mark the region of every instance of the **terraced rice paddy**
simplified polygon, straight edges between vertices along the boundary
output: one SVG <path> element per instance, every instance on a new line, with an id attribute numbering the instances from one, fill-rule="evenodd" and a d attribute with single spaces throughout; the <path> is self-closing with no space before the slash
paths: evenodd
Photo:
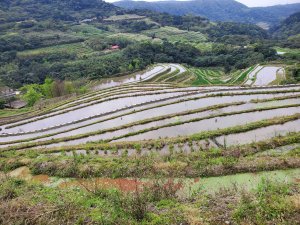
<path id="1" fill-rule="evenodd" d="M 160 64 L 143 73 L 109 80 L 105 80 L 96 86 L 93 92 L 89 93 L 45 111 L 29 114 L 3 121 L 0 136 L 0 148 L 4 149 L 42 148 L 50 148 L 65 146 L 71 147 L 76 145 L 89 144 L 90 142 L 101 143 L 151 140 L 170 139 L 213 131 L 225 130 L 232 127 L 243 126 L 265 120 L 271 120 L 275 118 L 292 118 L 287 125 L 283 124 L 280 129 L 286 131 L 298 131 L 297 128 L 300 105 L 299 97 L 300 87 L 296 85 L 247 88 L 233 87 L 195 87 L 179 86 L 167 81 L 181 79 L 186 76 L 187 69 L 177 64 Z M 254 140 L 250 134 L 247 140 L 242 139 L 241 143 L 232 141 L 229 134 L 227 143 L 243 144 Z M 211 80 L 223 76 L 219 73 L 214 74 L 206 70 L 206 76 L 211 75 Z M 268 134 L 266 138 L 277 136 L 275 131 L 274 135 Z M 260 70 L 262 68 L 258 67 L 252 71 Z M 220 135 L 216 140 L 224 137 Z"/>
<path id="2" fill-rule="evenodd" d="M 92 91 L 41 110 L 31 111 L 18 115 L 0 119 L 0 179 L 12 177 L 42 184 L 48 187 L 71 191 L 75 188 L 77 195 L 79 190 L 95 193 L 94 191 L 114 188 L 126 193 L 135 193 L 139 187 L 148 187 L 159 182 L 170 191 L 175 188 L 174 194 L 189 199 L 189 205 L 194 197 L 222 193 L 222 190 L 235 190 L 229 199 L 235 199 L 243 196 L 236 190 L 251 190 L 268 178 L 269 182 L 284 182 L 293 187 L 299 183 L 300 153 L 300 85 L 273 85 L 274 76 L 268 76 L 269 68 L 278 80 L 278 73 L 285 74 L 283 69 L 272 67 L 252 67 L 228 77 L 222 73 L 212 73 L 209 69 L 202 73 L 207 76 L 208 86 L 189 86 L 195 79 L 189 68 L 176 64 L 160 64 L 141 73 L 100 81 Z M 241 86 L 233 85 L 243 83 L 247 85 Z M 194 207 L 199 209 L 199 205 L 195 203 Z M 219 83 L 220 78 L 225 82 Z"/>
<path id="3" fill-rule="evenodd" d="M 260 86 L 272 84 L 279 84 L 275 81 L 285 80 L 285 72 L 284 68 L 280 66 L 275 66 L 267 65 L 265 66 L 257 65 L 251 67 L 244 70 L 238 70 L 229 74 L 226 74 L 221 70 L 217 68 L 208 69 L 196 68 L 192 68 L 191 70 L 197 78 L 193 80 L 192 84 L 197 85 L 242 85 L 242 84 L 250 86 Z"/>

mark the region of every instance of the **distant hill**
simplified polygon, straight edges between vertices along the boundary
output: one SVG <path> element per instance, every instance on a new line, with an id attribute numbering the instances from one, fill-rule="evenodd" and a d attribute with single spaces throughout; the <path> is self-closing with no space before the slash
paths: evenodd
<path id="1" fill-rule="evenodd" d="M 268 7 L 260 7 L 250 8 L 236 1 L 232 0 L 209 0 L 181 1 L 163 1 L 155 2 L 133 1 L 129 1 L 125 1 L 115 2 L 114 4 L 117 6 L 129 9 L 147 9 L 156 11 L 169 13 L 175 15 L 180 15 L 191 14 L 203 16 L 213 21 L 230 21 L 234 22 L 255 23 L 253 24 L 261 23 L 265 23 L 271 25 L 279 24 L 279 22 L 287 17 L 292 14 L 300 10 L 300 4 L 281 5 Z"/>
<path id="2" fill-rule="evenodd" d="M 293 14 L 280 23 L 280 25 L 275 27 L 272 29 L 273 33 L 273 36 L 281 38 L 286 38 L 295 35 L 299 35 L 300 33 L 300 12 L 296 12 L 298 13 Z"/>

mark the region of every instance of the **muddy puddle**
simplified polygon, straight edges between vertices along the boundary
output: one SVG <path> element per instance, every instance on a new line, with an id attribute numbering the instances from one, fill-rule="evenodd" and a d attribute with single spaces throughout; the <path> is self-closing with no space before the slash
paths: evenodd
<path id="1" fill-rule="evenodd" d="M 32 175 L 29 168 L 25 166 L 18 168 L 8 173 L 8 176 L 12 177 L 17 178 L 23 179 L 28 181 L 32 181 L 45 184 L 50 184 L 51 181 L 49 176 L 47 175 Z"/>

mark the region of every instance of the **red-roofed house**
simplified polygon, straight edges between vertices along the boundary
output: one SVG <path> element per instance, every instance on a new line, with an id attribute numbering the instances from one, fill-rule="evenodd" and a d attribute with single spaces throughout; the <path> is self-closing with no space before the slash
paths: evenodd
<path id="1" fill-rule="evenodd" d="M 113 50 L 117 50 L 120 49 L 120 46 L 118 45 L 114 45 L 109 49 Z"/>

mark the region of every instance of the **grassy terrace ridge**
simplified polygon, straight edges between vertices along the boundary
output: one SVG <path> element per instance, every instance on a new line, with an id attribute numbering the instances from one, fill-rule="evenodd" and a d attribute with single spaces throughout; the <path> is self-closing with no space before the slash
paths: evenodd
<path id="1" fill-rule="evenodd" d="M 183 83 L 190 78 L 191 78 L 191 75 L 189 71 L 184 71 L 184 72 L 176 74 L 166 79 L 165 82 L 174 82 Z"/>
<path id="2" fill-rule="evenodd" d="M 41 156 L 41 160 L 34 160 L 30 166 L 34 174 L 43 174 L 67 177 L 94 177 L 101 173 L 105 177 L 133 177 L 150 178 L 156 176 L 165 178 L 170 177 L 174 178 L 181 177 L 188 177 L 192 178 L 201 177 L 210 177 L 237 174 L 238 173 L 268 171 L 282 169 L 299 168 L 300 164 L 299 151 L 299 147 L 284 156 L 253 156 L 254 153 L 260 153 L 273 148 L 276 145 L 275 142 L 279 142 L 278 147 L 283 143 L 295 143 L 294 141 L 299 141 L 299 135 L 293 135 L 290 139 L 280 140 L 273 139 L 271 143 L 273 145 L 269 149 L 265 148 L 271 144 L 260 142 L 259 145 L 265 145 L 259 149 L 258 145 L 252 146 L 247 146 L 250 150 L 245 152 L 244 148 L 237 147 L 229 149 L 223 149 L 215 148 L 203 150 L 193 150 L 188 154 L 180 152 L 170 152 L 169 154 L 162 156 L 158 153 L 148 156 L 139 156 L 139 150 L 135 156 L 129 157 L 124 154 L 120 157 L 106 157 L 102 158 L 98 156 L 95 160 L 91 152 L 87 153 L 86 158 L 91 158 L 82 161 L 80 168 L 84 167 L 83 163 L 90 163 L 90 170 L 75 169 L 71 164 L 64 166 L 65 172 L 58 170 L 62 161 L 68 163 L 74 158 L 79 157 L 74 153 L 70 156 L 64 157 L 64 153 L 49 160 L 51 162 L 43 168 L 43 162 L 47 159 L 53 157 L 48 155 Z M 114 169 L 110 172 L 106 163 L 114 161 L 119 164 L 119 168 Z M 134 165 L 143 164 L 137 171 L 134 171 Z M 121 173 L 120 169 L 128 166 L 128 171 Z M 263 163 L 261 162 L 263 159 L 268 160 Z M 101 164 L 98 166 L 96 165 L 97 161 Z M 105 165 L 103 169 L 98 167 Z M 163 157 L 162 161 L 158 157 Z M 66 171 L 73 171 L 71 173 Z M 163 171 L 158 171 L 160 169 Z"/>
<path id="3" fill-rule="evenodd" d="M 166 178 L 190 177 L 188 178 L 220 176 L 248 172 L 257 172 L 267 170 L 271 171 L 279 169 L 298 168 L 300 164 L 300 149 L 296 148 L 285 155 L 276 155 L 272 156 L 257 155 L 257 153 L 262 153 L 268 150 L 300 142 L 300 132 L 296 133 L 291 133 L 285 136 L 274 137 L 270 139 L 250 144 L 225 148 L 204 148 L 195 149 L 188 153 L 180 151 L 174 151 L 170 146 L 168 154 L 161 155 L 157 152 L 149 155 L 141 155 L 137 148 L 136 154 L 131 156 L 124 154 L 121 156 L 114 155 L 108 156 L 100 156 L 90 151 L 83 155 L 79 155 L 75 152 L 71 155 L 67 155 L 62 152 L 60 155 L 52 155 L 53 151 L 43 150 L 42 152 L 38 150 L 9 152 L 0 154 L 0 171 L 10 171 L 22 166 L 29 166 L 35 175 L 46 174 L 50 176 L 65 177 L 79 177 L 83 178 L 100 177 L 109 177 L 113 178 L 120 177 L 130 177 L 151 178 L 155 177 Z M 84 169 L 85 164 L 89 164 L 89 170 Z M 261 159 L 269 160 L 262 164 Z M 121 171 L 125 166 L 127 171 Z M 74 166 L 72 160 L 77 162 Z M 24 158 L 28 159 L 25 161 L 21 160 Z M 137 165 L 140 169 L 136 169 Z"/>
<path id="4" fill-rule="evenodd" d="M 300 114 L 298 113 L 293 115 L 289 116 L 276 117 L 276 118 L 264 120 L 243 125 L 221 129 L 214 131 L 210 131 L 202 132 L 198 134 L 194 134 L 184 138 L 180 137 L 176 139 L 177 138 L 165 138 L 164 142 L 175 141 L 175 143 L 185 139 L 187 140 L 195 138 L 199 140 L 202 139 L 210 138 L 228 134 L 248 131 L 254 129 L 272 125 L 281 124 L 290 121 L 296 120 L 300 118 Z M 0 151 L 18 150 L 40 146 L 43 146 L 56 143 L 74 140 L 90 136 L 118 130 L 136 125 L 138 125 L 134 123 L 130 124 L 127 124 L 123 126 L 117 127 L 110 129 L 102 130 L 83 134 L 44 141 L 28 143 L 12 146 L 1 148 Z M 186 123 L 194 122 L 202 120 L 217 117 L 215 116 L 208 116 L 201 118 L 196 118 L 191 120 L 163 125 L 162 126 L 154 127 L 149 128 L 135 132 L 128 133 L 119 137 L 106 140 L 108 142 L 122 138 L 132 136 L 154 130 L 161 129 L 159 128 L 174 126 Z M 237 112 L 219 114 L 218 116 L 225 116 L 253 112 L 266 110 L 270 110 L 278 108 L 296 107 L 300 105 L 298 104 L 296 105 L 283 106 L 275 107 L 269 107 L 257 109 L 249 110 L 245 110 Z M 138 124 L 142 124 L 139 121 Z"/>
<path id="5" fill-rule="evenodd" d="M 177 113 L 168 114 L 163 116 L 154 117 L 132 123 L 132 124 L 136 125 L 140 125 L 146 123 L 157 121 L 170 118 L 177 116 L 181 116 L 196 113 L 212 110 L 224 108 L 230 106 L 245 104 L 247 102 L 235 102 L 231 103 L 215 105 L 207 107 L 190 110 Z M 38 139 L 46 137 L 49 137 L 58 134 L 70 132 L 70 131 L 78 129 L 89 126 L 95 124 L 111 120 L 117 118 L 132 114 L 137 112 L 139 111 L 134 111 L 127 113 L 113 117 L 112 117 L 98 121 L 78 127 L 77 127 L 59 132 L 53 133 L 54 134 L 45 135 L 34 138 L 19 140 L 7 142 L 0 142 L 0 145 L 12 144 L 17 143 L 28 141 L 32 141 Z M 145 108 L 144 110 L 140 110 L 139 112 L 146 110 Z M 112 130 L 113 128 L 109 129 Z"/>
<path id="6" fill-rule="evenodd" d="M 165 103 L 167 104 L 163 104 L 159 105 L 132 111 L 128 113 L 123 114 L 110 118 L 116 118 L 121 116 L 128 115 L 134 113 L 143 111 L 163 106 L 169 105 L 169 103 Z M 99 117 L 112 113 L 111 110 L 110 112 L 99 114 L 92 116 L 91 117 L 78 120 L 71 123 L 73 124 L 85 121 Z M 34 133 L 42 131 L 45 131 L 61 127 L 66 125 L 70 125 L 71 124 L 66 124 L 64 125 L 58 125 L 54 127 L 51 127 L 44 129 L 31 132 L 26 132 L 26 134 Z M 142 103 L 134 106 L 130 106 L 125 108 L 121 108 L 121 109 L 117 111 L 113 111 L 113 112 L 117 112 L 136 107 L 146 105 Z M 181 96 L 170 97 L 163 99 L 166 100 L 182 97 L 187 95 L 179 95 Z M 36 121 L 39 119 L 35 119 L 37 120 L 32 120 L 27 122 L 21 123 L 23 124 L 18 123 L 17 126 L 21 125 Z M 147 104 L 151 104 L 160 101 L 156 100 L 158 101 L 154 101 L 146 102 Z M 15 135 L 21 135 L 25 133 L 15 133 L 17 134 L 12 134 Z M 98 123 L 98 120 L 97 122 L 89 124 L 87 125 Z M 105 121 L 107 120 L 101 120 L 101 122 Z M 10 135 L 3 135 L 6 136 L 12 136 Z M 13 128 L 11 127 L 6 127 L 9 128 Z M 177 103 L 176 101 L 175 103 Z"/>
<path id="7" fill-rule="evenodd" d="M 167 77 L 161 82 L 171 82 L 175 81 L 177 76 L 183 76 L 185 72 L 180 73 L 176 72 L 178 73 L 169 74 L 171 75 Z"/>
<path id="8" fill-rule="evenodd" d="M 253 77 L 253 80 L 250 81 L 252 81 L 250 85 L 252 86 L 255 82 L 257 78 L 257 74 L 266 67 L 264 66 L 266 65 L 262 65 L 261 66 L 260 70 L 259 68 L 258 72 L 257 70 Z M 245 79 L 245 84 L 249 79 L 249 73 L 246 81 Z M 260 66 L 260 65 L 258 65 L 254 68 L 256 69 L 256 67 Z"/>
<path id="9" fill-rule="evenodd" d="M 199 151 L 206 152 L 204 151 L 210 150 L 212 155 L 216 156 L 252 156 L 264 151 L 300 142 L 300 132 L 291 132 L 286 135 L 282 136 L 283 135 L 273 137 L 268 139 L 250 143 L 251 144 L 236 145 L 225 147 L 217 148 L 221 151 L 214 151 L 215 147 L 210 147 L 209 149 L 205 148 L 199 148 Z M 3 157 L 8 160 L 11 157 L 15 158 L 24 157 L 31 154 L 36 155 L 43 154 L 47 154 L 59 152 L 72 151 L 73 150 L 67 150 L 63 148 L 61 149 L 47 148 L 45 149 L 32 149 L 29 151 L 6 151 L 0 153 L 0 157 Z M 149 146 L 135 145 L 128 147 L 135 149 L 138 154 L 140 154 L 140 147 L 147 147 Z M 183 153 L 179 151 L 177 152 L 172 149 L 172 145 L 174 148 L 174 144 L 169 146 L 170 154 L 177 154 L 179 155 Z M 16 166 L 7 164 L 8 170 L 12 170 L 18 167 Z M 193 141 L 188 139 L 189 146 L 192 146 Z M 92 148 L 90 149 L 85 149 L 88 151 L 95 150 L 98 148 Z M 114 155 L 108 156 L 114 158 L 120 156 Z M 115 151 L 115 148 L 111 148 L 110 151 Z M 130 158 L 134 158 L 136 156 L 127 156 Z M 100 145 L 95 143 L 96 146 L 91 146 L 94 147 Z M 237 149 L 239 151 L 238 155 L 236 153 Z M 143 157 L 148 155 L 139 155 Z M 161 148 L 165 145 L 160 145 Z M 99 144 L 103 146 L 103 143 Z"/>
<path id="10" fill-rule="evenodd" d="M 113 119 L 122 116 L 128 115 L 134 113 L 143 111 L 151 109 L 169 105 L 179 103 L 185 101 L 196 100 L 196 98 L 188 98 L 186 99 L 184 99 L 177 101 L 169 103 L 163 104 L 158 105 L 133 111 L 128 113 L 122 114 L 114 117 L 110 117 Z M 65 124 L 63 125 L 58 125 L 53 127 L 45 128 L 41 130 L 38 130 L 30 132 L 22 133 L 18 133 L 10 135 L 3 135 L 6 136 L 11 136 L 27 134 L 40 132 L 41 131 L 45 131 L 62 127 L 66 125 L 71 125 L 69 124 Z M 81 119 L 74 122 L 71 123 L 73 124 L 86 121 L 90 119 L 92 119 L 103 116 L 109 114 L 107 113 L 103 114 L 101 114 L 89 117 L 90 118 Z M 106 119 L 104 120 L 96 121 L 96 122 L 86 125 L 78 127 L 79 128 L 94 124 L 105 121 L 107 121 Z M 208 97 L 213 97 L 217 95 L 205 95 L 207 96 L 202 96 L 197 98 L 198 99 L 200 99 Z M 277 100 L 277 97 L 269 99 L 265 99 L 269 101 Z M 125 108 L 128 109 L 133 108 L 133 106 L 132 106 L 128 107 Z M 223 94 L 222 94 L 222 96 L 227 96 Z M 30 121 L 33 122 L 37 120 L 35 120 Z M 152 103 L 154 102 L 150 102 L 148 103 Z M 122 111 L 123 109 L 119 110 Z"/>
<path id="11" fill-rule="evenodd" d="M 261 103 L 273 101 L 282 100 L 297 98 L 300 98 L 300 95 L 287 95 L 289 96 L 284 96 L 276 97 L 268 99 L 254 99 L 250 101 L 253 103 Z"/>
<path id="12" fill-rule="evenodd" d="M 178 103 L 188 101 L 195 100 L 203 98 L 212 97 L 226 96 L 241 95 L 262 94 L 270 94 L 283 93 L 300 92 L 300 88 L 299 90 L 295 89 L 290 89 L 292 90 L 287 90 L 279 91 L 281 90 L 271 91 L 263 91 L 251 92 L 229 93 L 209 94 L 205 96 L 197 97 L 193 97 L 179 100 L 174 102 L 162 104 L 160 105 L 154 106 L 154 108 Z M 193 92 L 192 92 L 191 93 L 187 93 L 182 95 L 165 98 L 161 100 L 147 102 L 139 104 L 126 107 L 126 109 L 132 108 L 145 105 L 154 103 L 167 100 L 174 99 L 190 95 L 198 94 Z M 34 122 L 41 119 L 48 118 L 54 116 L 54 115 L 45 115 L 44 117 L 37 118 L 32 120 L 14 124 L 6 127 L 7 129 Z M 204 93 L 218 92 L 222 91 L 239 90 L 239 89 L 221 89 L 217 90 L 214 90 L 202 91 L 201 90 L 199 94 Z M 105 114 L 96 115 L 86 119 L 82 119 L 74 122 L 74 123 L 79 122 L 80 122 L 93 118 L 101 116 L 108 114 L 107 113 L 103 113 Z M 75 110 L 76 109 L 71 109 L 66 111 L 60 112 L 56 114 L 55 115 L 58 115 Z M 124 110 L 124 108 L 120 108 L 122 109 L 116 110 L 114 112 L 118 112 Z M 86 107 L 87 106 L 81 106 L 83 107 L 77 108 L 78 109 Z M 61 127 L 62 126 L 58 126 L 54 128 Z M 242 89 L 245 90 L 249 90 L 249 89 Z M 113 112 L 108 112 L 108 113 L 112 113 Z M 93 105 L 97 103 L 92 104 Z M 258 88 L 253 88 L 256 89 Z"/>
<path id="13" fill-rule="evenodd" d="M 68 103 L 69 104 L 73 104 L 87 101 L 88 100 L 92 99 L 93 100 L 98 98 L 96 97 L 100 97 L 103 95 L 107 94 L 111 94 L 116 93 L 116 94 L 128 91 L 151 91 L 162 90 L 160 86 L 147 86 L 137 85 L 135 86 L 128 86 L 122 87 L 124 86 L 119 86 L 119 88 L 110 89 L 102 92 L 96 93 L 92 95 L 85 97 L 76 99 L 75 101 Z M 170 87 L 165 87 L 162 89 L 167 91 L 170 89 L 174 89 L 177 87 L 168 86 Z M 179 87 L 178 89 L 180 89 Z"/>
<path id="14" fill-rule="evenodd" d="M 255 67 L 253 66 L 249 68 L 245 71 L 241 73 L 241 75 L 231 82 L 234 84 L 242 84 L 245 80 L 247 76 Z"/>

